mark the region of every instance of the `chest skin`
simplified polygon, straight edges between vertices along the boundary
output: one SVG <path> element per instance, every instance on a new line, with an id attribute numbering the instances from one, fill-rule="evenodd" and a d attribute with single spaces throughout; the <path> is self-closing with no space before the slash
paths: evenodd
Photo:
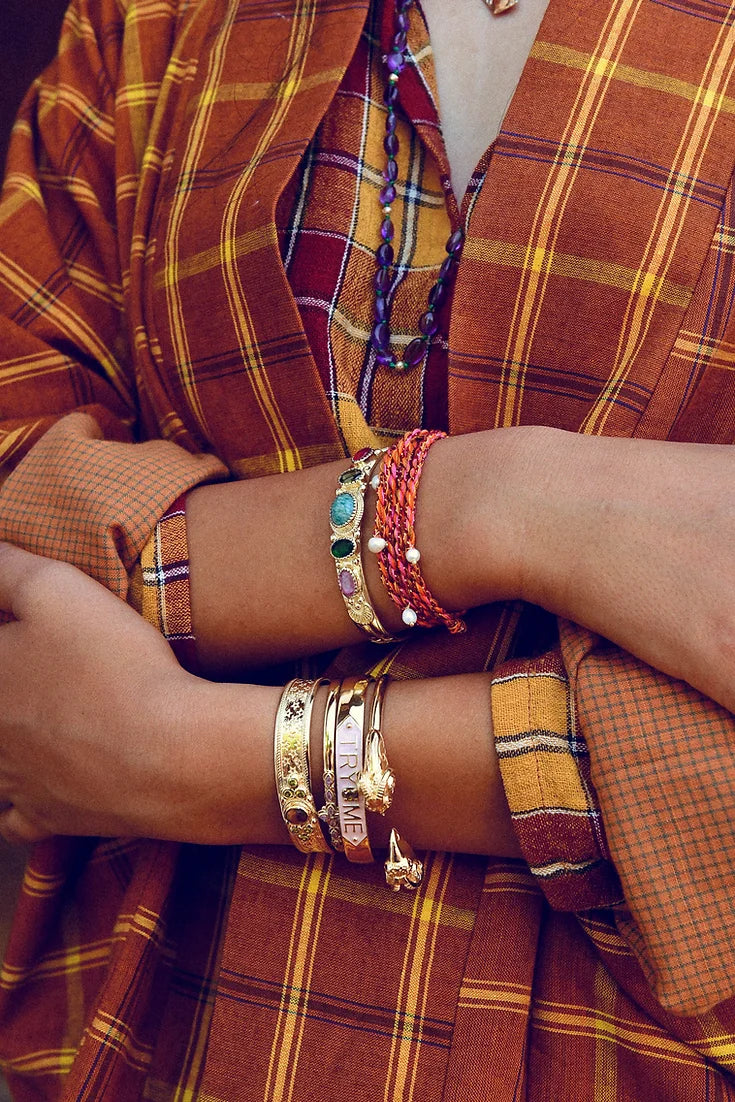
<path id="1" fill-rule="evenodd" d="M 496 18 L 481 0 L 421 0 L 430 29 L 440 104 L 443 133 L 456 197 L 461 201 L 472 173 L 487 148 L 496 138 L 546 8 L 547 0 L 521 0 L 514 9 Z"/>

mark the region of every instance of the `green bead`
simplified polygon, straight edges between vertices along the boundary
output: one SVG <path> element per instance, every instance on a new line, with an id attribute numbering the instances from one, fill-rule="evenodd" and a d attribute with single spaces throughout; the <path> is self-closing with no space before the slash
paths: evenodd
<path id="1" fill-rule="evenodd" d="M 355 545 L 352 540 L 346 539 L 340 539 L 331 544 L 331 553 L 335 559 L 341 559 L 347 557 L 353 553 L 355 549 Z"/>

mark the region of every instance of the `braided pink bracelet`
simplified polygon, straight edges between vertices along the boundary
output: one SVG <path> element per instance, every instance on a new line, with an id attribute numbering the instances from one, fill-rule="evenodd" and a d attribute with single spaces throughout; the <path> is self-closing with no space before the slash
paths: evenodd
<path id="1" fill-rule="evenodd" d="M 447 434 L 439 431 L 414 430 L 405 435 L 389 452 L 382 466 L 377 489 L 378 495 L 374 533 L 368 544 L 369 550 L 377 554 L 382 580 L 392 600 L 401 612 L 403 622 L 408 626 L 433 627 L 443 625 L 452 633 L 465 631 L 464 612 L 454 613 L 445 610 L 433 597 L 424 580 L 419 566 L 420 552 L 416 546 L 415 519 L 417 490 L 424 463 L 431 446 Z"/>

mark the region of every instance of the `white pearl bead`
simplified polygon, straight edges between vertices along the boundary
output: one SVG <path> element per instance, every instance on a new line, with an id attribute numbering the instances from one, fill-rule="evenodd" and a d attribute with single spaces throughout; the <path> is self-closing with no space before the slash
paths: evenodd
<path id="1" fill-rule="evenodd" d="M 416 625 L 418 617 L 415 611 L 409 607 L 406 607 L 402 613 L 402 622 L 408 627 L 412 627 Z"/>
<path id="2" fill-rule="evenodd" d="M 373 490 L 378 490 L 380 481 L 380 475 L 376 475 L 370 480 L 370 484 Z"/>
<path id="3" fill-rule="evenodd" d="M 418 563 L 421 557 L 420 551 L 416 548 L 411 546 L 406 550 L 406 559 L 409 563 L 414 564 Z"/>
<path id="4" fill-rule="evenodd" d="M 380 537 L 371 537 L 368 541 L 368 549 L 373 553 L 378 554 L 384 550 L 386 546 L 386 541 Z"/>

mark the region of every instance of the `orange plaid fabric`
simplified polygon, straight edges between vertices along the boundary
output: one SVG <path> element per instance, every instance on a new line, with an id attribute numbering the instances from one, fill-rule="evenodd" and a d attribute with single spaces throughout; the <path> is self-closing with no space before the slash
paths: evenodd
<path id="1" fill-rule="evenodd" d="M 415 896 L 388 897 L 377 873 L 282 849 L 210 849 L 142 841 L 61 839 L 35 849 L 0 980 L 0 1057 L 19 1099 L 329 1099 L 574 1099 L 578 1102 L 725 1099 L 733 1092 L 735 1028 L 729 925 L 733 717 L 576 627 L 516 605 L 475 610 L 467 637 L 423 636 L 383 661 L 394 677 L 493 669 L 492 704 L 505 783 L 534 876 L 522 863 L 430 854 L 425 884 Z M 79 563 L 122 595 L 158 521 L 177 496 L 202 480 L 300 469 L 374 441 L 381 417 L 355 392 L 343 397 L 325 387 L 284 262 L 279 204 L 303 168 L 317 128 L 329 112 L 371 25 L 367 1 L 73 0 L 55 66 L 38 82 L 16 128 L 0 218 L 0 461 L 0 534 Z M 446 422 L 451 431 L 546 422 L 575 431 L 733 442 L 732 346 L 735 9 L 705 1 L 552 0 L 499 136 L 465 211 L 468 235 L 452 306 L 446 361 Z M 342 302 L 349 320 L 369 293 L 357 270 Z M 333 669 L 354 672 L 368 660 L 360 649 L 337 656 Z M 544 830 L 557 832 L 566 849 L 545 845 Z M 339 318 L 324 347 L 340 349 Z M 354 172 L 338 194 L 354 202 Z M 340 378 L 358 378 L 349 352 Z M 564 766 L 548 764 L 556 745 Z"/>

